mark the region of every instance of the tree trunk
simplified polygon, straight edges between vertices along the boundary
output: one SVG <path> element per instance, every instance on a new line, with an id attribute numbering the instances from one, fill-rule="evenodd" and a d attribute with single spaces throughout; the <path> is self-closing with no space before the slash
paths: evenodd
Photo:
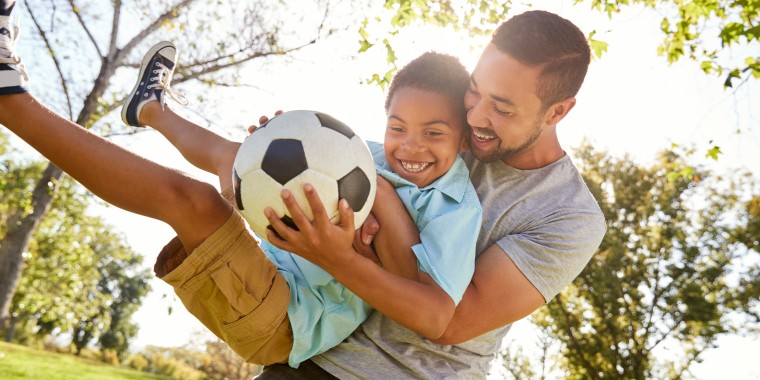
<path id="1" fill-rule="evenodd" d="M 28 249 L 33 233 L 50 208 L 51 203 L 64 172 L 56 166 L 50 163 L 35 187 L 32 196 L 33 211 L 27 215 L 22 215 L 20 210 L 9 218 L 7 232 L 0 242 L 0 327 L 6 327 L 9 316 L 10 305 L 22 272 L 23 264 L 23 253 Z"/>

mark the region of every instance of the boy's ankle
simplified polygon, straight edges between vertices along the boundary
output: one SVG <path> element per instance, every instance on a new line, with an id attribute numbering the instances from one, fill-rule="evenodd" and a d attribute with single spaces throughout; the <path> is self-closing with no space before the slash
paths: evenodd
<path id="1" fill-rule="evenodd" d="M 141 125 L 150 126 L 155 125 L 154 121 L 159 117 L 159 113 L 163 112 L 160 101 L 156 100 L 145 102 L 138 115 L 139 122 Z"/>

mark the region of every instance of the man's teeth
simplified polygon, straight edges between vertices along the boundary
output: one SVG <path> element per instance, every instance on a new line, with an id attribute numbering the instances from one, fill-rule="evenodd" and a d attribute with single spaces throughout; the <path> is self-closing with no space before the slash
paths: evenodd
<path id="1" fill-rule="evenodd" d="M 477 130 L 473 130 L 473 134 L 476 138 L 477 139 L 481 141 L 486 141 L 494 139 L 496 136 L 489 133 L 484 133 Z"/>
<path id="2" fill-rule="evenodd" d="M 424 162 L 415 162 L 401 161 L 401 164 L 404 169 L 410 172 L 419 172 L 423 170 L 430 165 L 430 163 Z"/>

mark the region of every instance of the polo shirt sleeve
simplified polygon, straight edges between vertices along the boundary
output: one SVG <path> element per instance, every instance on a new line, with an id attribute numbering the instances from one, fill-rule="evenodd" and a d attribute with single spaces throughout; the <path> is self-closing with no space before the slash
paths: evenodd
<path id="1" fill-rule="evenodd" d="M 442 289 L 451 297 L 455 304 L 459 303 L 471 280 L 474 270 L 476 244 L 482 220 L 482 210 L 478 207 L 462 206 L 451 210 L 432 219 L 420 230 L 421 243 L 412 247 L 418 261 L 418 268 L 431 276 Z"/>

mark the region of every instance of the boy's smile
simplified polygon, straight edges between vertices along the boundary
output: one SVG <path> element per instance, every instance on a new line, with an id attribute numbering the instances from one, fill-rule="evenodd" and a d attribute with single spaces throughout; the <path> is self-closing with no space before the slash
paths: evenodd
<path id="1" fill-rule="evenodd" d="M 432 183 L 446 173 L 453 164 L 464 142 L 465 132 L 464 119 L 460 112 L 461 106 L 448 97 L 434 92 L 411 87 L 397 89 L 391 100 L 388 110 L 388 119 L 384 143 L 386 159 L 394 172 L 419 187 L 424 187 Z"/>

